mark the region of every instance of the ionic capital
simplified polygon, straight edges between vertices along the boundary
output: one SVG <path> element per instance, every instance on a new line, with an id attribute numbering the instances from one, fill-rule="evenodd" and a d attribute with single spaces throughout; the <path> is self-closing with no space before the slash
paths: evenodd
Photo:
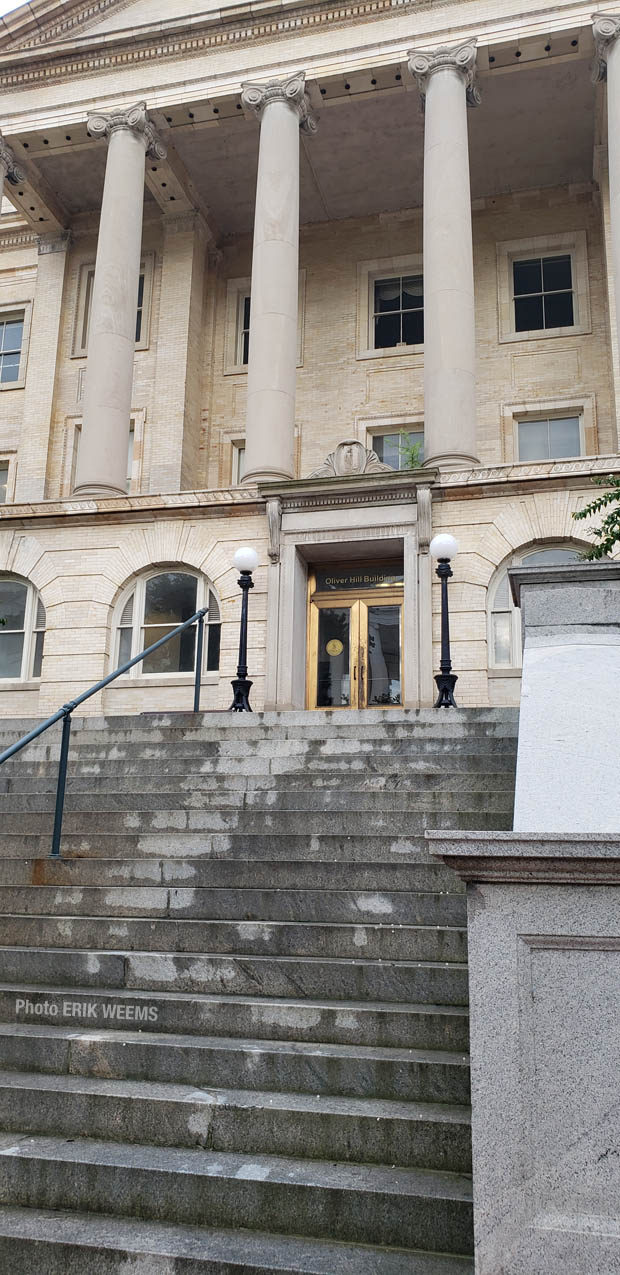
<path id="1" fill-rule="evenodd" d="M 0 167 L 4 179 L 6 179 L 14 185 L 19 183 L 25 181 L 25 175 L 19 167 L 16 161 L 14 153 L 4 140 L 0 134 Z"/>
<path id="2" fill-rule="evenodd" d="M 274 102 L 283 102 L 298 114 L 301 130 L 311 135 L 317 131 L 317 123 L 305 90 L 305 73 L 301 72 L 283 80 L 276 80 L 261 84 L 249 82 L 242 85 L 242 104 L 245 109 L 252 112 L 260 122 L 266 108 Z"/>
<path id="3" fill-rule="evenodd" d="M 166 159 L 166 149 L 154 127 L 148 118 L 145 102 L 140 102 L 133 107 L 120 111 L 116 111 L 104 114 L 98 112 L 89 114 L 87 121 L 88 133 L 95 139 L 104 138 L 109 139 L 116 130 L 129 130 L 142 140 L 145 146 L 146 156 L 160 160 Z"/>
<path id="4" fill-rule="evenodd" d="M 607 77 L 607 60 L 609 49 L 620 34 L 620 17 L 604 14 L 593 17 L 593 35 L 595 47 L 595 58 L 592 76 L 594 83 L 606 81 Z"/>
<path id="5" fill-rule="evenodd" d="M 444 46 L 433 50 L 425 51 L 414 50 L 410 53 L 408 65 L 411 74 L 415 79 L 423 99 L 426 94 L 430 77 L 436 71 L 448 68 L 458 71 L 464 79 L 467 103 L 471 106 L 478 106 L 481 101 L 481 96 L 475 85 L 476 59 L 477 55 L 476 44 L 474 40 L 455 46 Z"/>

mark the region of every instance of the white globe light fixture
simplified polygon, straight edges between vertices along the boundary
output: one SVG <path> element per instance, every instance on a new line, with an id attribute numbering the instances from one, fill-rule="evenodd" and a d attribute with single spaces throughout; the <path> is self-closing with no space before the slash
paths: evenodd
<path id="1" fill-rule="evenodd" d="M 247 546 L 243 546 L 236 550 L 233 559 L 233 566 L 240 572 L 248 572 L 252 573 L 256 568 L 259 560 L 257 552 L 254 548 Z"/>
<path id="2" fill-rule="evenodd" d="M 429 548 L 430 554 L 437 561 L 436 572 L 441 584 L 441 648 L 440 673 L 435 676 L 438 694 L 434 707 L 457 707 L 453 692 L 458 677 L 452 671 L 450 646 L 448 599 L 448 580 L 453 574 L 449 561 L 454 558 L 458 552 L 458 544 L 454 536 L 449 533 L 440 533 L 431 540 Z"/>
<path id="3" fill-rule="evenodd" d="M 458 543 L 454 536 L 448 533 L 439 533 L 430 541 L 429 551 L 432 557 L 436 560 L 445 560 L 449 561 L 457 555 L 459 548 Z"/>
<path id="4" fill-rule="evenodd" d="M 239 573 L 238 584 L 242 591 L 242 598 L 239 649 L 237 676 L 232 682 L 234 696 L 230 711 L 237 712 L 252 712 L 249 700 L 249 693 L 253 682 L 248 679 L 247 654 L 248 595 L 253 586 L 252 573 L 256 568 L 259 560 L 256 550 L 249 546 L 242 546 L 234 553 L 233 564 Z"/>

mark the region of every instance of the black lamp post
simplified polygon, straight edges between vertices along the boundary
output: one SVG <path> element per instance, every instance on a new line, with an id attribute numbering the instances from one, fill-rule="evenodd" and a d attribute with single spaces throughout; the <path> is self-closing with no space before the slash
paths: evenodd
<path id="1" fill-rule="evenodd" d="M 452 671 L 450 648 L 448 595 L 448 580 L 453 574 L 449 561 L 458 553 L 458 543 L 451 534 L 441 533 L 434 537 L 429 546 L 431 556 L 437 561 L 436 573 L 441 583 L 441 648 L 440 673 L 435 676 L 438 694 L 434 707 L 456 707 L 454 688 L 458 678 Z"/>
<path id="2" fill-rule="evenodd" d="M 255 586 L 251 576 L 258 563 L 258 555 L 252 547 L 242 547 L 235 552 L 233 563 L 239 574 L 238 584 L 242 592 L 242 598 L 237 676 L 232 682 L 234 697 L 229 712 L 252 712 L 248 697 L 253 681 L 248 680 L 247 655 L 248 591 Z"/>

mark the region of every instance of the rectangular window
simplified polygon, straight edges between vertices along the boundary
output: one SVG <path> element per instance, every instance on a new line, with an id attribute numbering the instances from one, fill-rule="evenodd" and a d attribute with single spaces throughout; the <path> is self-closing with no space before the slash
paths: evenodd
<path id="1" fill-rule="evenodd" d="M 127 490 L 129 493 L 131 485 L 133 470 L 135 431 L 135 425 L 133 420 L 131 420 L 129 429 L 128 444 L 127 471 Z"/>
<path id="2" fill-rule="evenodd" d="M 424 344 L 423 275 L 409 275 L 374 280 L 373 329 L 374 349 L 389 349 L 400 345 L 409 346 Z"/>
<path id="3" fill-rule="evenodd" d="M 0 319 L 0 383 L 4 384 L 16 382 L 20 379 L 20 367 L 24 330 L 24 312 L 20 312 L 10 315 L 3 315 Z"/>
<path id="4" fill-rule="evenodd" d="M 414 468 L 423 461 L 423 432 L 419 430 L 404 430 L 399 432 L 373 435 L 370 444 L 380 460 L 398 470 Z"/>
<path id="5" fill-rule="evenodd" d="M 73 339 L 72 357 L 83 357 L 87 355 L 95 269 L 94 263 L 82 265 L 79 276 L 76 317 Z M 136 349 L 146 349 L 149 343 L 150 309 L 154 261 L 154 253 L 146 253 L 141 263 L 140 269 L 136 310 L 136 326 L 135 337 Z"/>
<path id="6" fill-rule="evenodd" d="M 244 366 L 248 365 L 249 351 L 250 319 L 250 294 L 240 294 L 239 299 L 237 354 L 237 361 L 240 366 Z"/>
<path id="7" fill-rule="evenodd" d="M 5 461 L 0 461 L 0 503 L 6 503 L 7 499 L 7 493 L 9 470 L 9 464 Z"/>
<path id="8" fill-rule="evenodd" d="M 572 327 L 575 321 L 572 270 L 572 262 L 570 253 L 550 256 L 513 260 L 513 295 L 516 332 L 545 330 Z"/>
<path id="9" fill-rule="evenodd" d="M 240 483 L 245 472 L 245 444 L 233 444 L 232 484 L 236 485 Z"/>
<path id="10" fill-rule="evenodd" d="M 579 416 L 518 421 L 519 461 L 534 461 L 556 459 L 581 455 L 581 422 Z"/>

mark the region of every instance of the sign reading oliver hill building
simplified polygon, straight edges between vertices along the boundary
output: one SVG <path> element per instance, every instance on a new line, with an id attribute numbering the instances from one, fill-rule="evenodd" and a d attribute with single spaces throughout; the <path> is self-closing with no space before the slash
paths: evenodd
<path id="1" fill-rule="evenodd" d="M 368 565 L 362 566 L 355 564 L 350 567 L 327 567 L 316 571 L 316 592 L 324 592 L 344 590 L 354 590 L 359 592 L 368 589 L 403 585 L 403 565 L 395 561 L 386 564 Z"/>

